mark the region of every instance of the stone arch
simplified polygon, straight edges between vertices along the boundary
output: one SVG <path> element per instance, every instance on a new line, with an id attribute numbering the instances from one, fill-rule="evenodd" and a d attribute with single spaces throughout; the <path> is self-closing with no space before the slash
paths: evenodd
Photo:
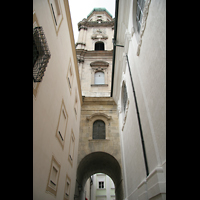
<path id="1" fill-rule="evenodd" d="M 116 200 L 120 200 L 123 199 L 123 185 L 121 167 L 119 163 L 116 159 L 116 158 L 109 154 L 104 152 L 94 152 L 85 156 L 80 162 L 77 169 L 76 185 L 75 192 L 75 196 L 76 196 L 78 200 L 84 200 L 84 194 L 83 190 L 86 182 L 88 178 L 92 175 L 96 173 L 103 173 L 109 176 L 113 181 L 115 185 L 115 188 Z"/>

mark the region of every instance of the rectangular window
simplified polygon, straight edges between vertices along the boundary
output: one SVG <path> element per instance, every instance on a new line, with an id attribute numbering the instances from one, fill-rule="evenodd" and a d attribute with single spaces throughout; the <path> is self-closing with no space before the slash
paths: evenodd
<path id="1" fill-rule="evenodd" d="M 48 181 L 46 189 L 46 191 L 48 191 L 52 194 L 56 196 L 58 184 L 59 178 L 60 169 L 60 165 L 57 161 L 54 156 L 52 156 L 51 165 L 49 174 Z"/>
<path id="2" fill-rule="evenodd" d="M 104 182 L 103 181 L 99 181 L 99 188 L 104 188 Z"/>
<path id="3" fill-rule="evenodd" d="M 71 60 L 70 58 L 69 67 L 68 65 L 67 79 L 68 84 L 70 92 L 70 94 L 71 94 L 73 82 L 73 79 L 74 75 L 72 65 Z"/>
<path id="4" fill-rule="evenodd" d="M 70 142 L 69 155 L 68 159 L 71 165 L 72 166 L 73 166 L 74 152 L 75 141 L 75 137 L 72 129 L 71 132 L 71 137 Z"/>
<path id="5" fill-rule="evenodd" d="M 68 116 L 65 105 L 64 104 L 64 100 L 62 99 L 61 109 L 60 111 L 58 123 L 57 127 L 56 136 L 58 139 L 62 147 L 63 149 L 64 147 L 64 143 L 66 132 L 67 126 Z"/>
<path id="6" fill-rule="evenodd" d="M 71 179 L 70 178 L 67 174 L 66 176 L 66 180 L 64 194 L 64 198 L 65 200 L 69 200 L 70 196 Z"/>
<path id="7" fill-rule="evenodd" d="M 77 119 L 78 105 L 78 103 L 77 92 L 75 94 L 75 99 L 74 110 L 76 119 Z"/>
<path id="8" fill-rule="evenodd" d="M 51 13 L 54 24 L 55 29 L 56 33 L 57 36 L 58 34 L 58 32 L 60 28 L 62 20 L 63 20 L 63 17 L 61 8 L 60 1 L 58 0 L 48 0 L 48 2 Z"/>

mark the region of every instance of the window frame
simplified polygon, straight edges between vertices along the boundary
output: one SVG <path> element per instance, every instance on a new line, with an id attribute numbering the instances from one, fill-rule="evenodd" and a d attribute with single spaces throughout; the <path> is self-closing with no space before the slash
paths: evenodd
<path id="1" fill-rule="evenodd" d="M 87 119 L 89 123 L 88 124 L 88 128 L 89 136 L 88 141 L 100 141 L 98 140 L 106 141 L 110 140 L 109 136 L 110 126 L 110 121 L 112 118 L 112 116 L 109 116 L 104 113 L 95 113 L 89 116 L 86 116 L 86 121 Z M 105 125 L 105 139 L 93 139 L 93 124 L 96 120 L 100 120 L 104 121 Z"/>
<path id="2" fill-rule="evenodd" d="M 94 51 L 104 51 L 105 49 L 105 45 L 103 41 L 97 41 L 96 43 L 95 41 L 94 47 Z M 102 44 L 103 46 L 102 45 L 103 49 L 96 49 L 96 47 L 98 44 Z M 100 48 L 99 46 L 98 48 Z"/>
<path id="3" fill-rule="evenodd" d="M 48 0 L 49 8 L 51 13 L 54 26 L 56 34 L 56 36 L 57 36 L 60 29 L 61 24 L 63 20 L 63 16 L 61 7 L 60 0 Z M 56 14 L 57 12 L 57 16 Z"/>
<path id="4" fill-rule="evenodd" d="M 98 189 L 105 189 L 105 182 L 103 181 L 98 181 Z M 103 188 L 102 186 L 103 184 Z M 100 183 L 101 183 L 102 184 L 100 184 Z M 101 188 L 100 186 L 101 185 Z"/>
<path id="5" fill-rule="evenodd" d="M 64 200 L 69 200 L 70 198 L 71 183 L 71 178 L 67 175 L 69 174 L 66 174 L 65 184 L 64 193 Z M 68 188 L 67 189 L 67 184 L 69 184 Z"/>
<path id="6" fill-rule="evenodd" d="M 91 70 L 91 87 L 104 87 L 108 86 L 108 73 L 107 73 L 108 71 L 109 63 L 104 61 L 93 61 L 95 62 L 91 62 L 90 65 L 92 69 Z M 104 74 L 104 84 L 95 84 L 95 73 L 97 72 L 103 72 Z"/>
<path id="7" fill-rule="evenodd" d="M 55 196 L 56 196 L 58 187 L 59 177 L 60 173 L 60 169 L 61 165 L 59 163 L 56 159 L 54 155 L 52 155 L 51 163 L 49 173 L 47 184 L 46 189 L 46 191 Z M 56 178 L 56 180 L 52 180 L 52 176 L 53 169 L 54 167 L 57 171 Z M 55 182 L 57 183 L 54 183 Z"/>
<path id="8" fill-rule="evenodd" d="M 101 139 L 99 140 L 106 139 L 106 125 L 104 121 L 102 120 L 97 119 L 97 121 L 96 119 L 93 123 L 93 125 L 92 132 L 93 130 L 92 135 L 92 139 L 94 140 L 98 140 Z M 93 126 L 98 125 L 100 125 L 96 123 L 98 122 L 100 122 L 104 125 L 103 130 L 104 128 L 104 134 L 102 136 L 105 138 L 99 138 L 101 137 L 95 138 L 97 136 L 94 137 L 95 134 L 96 136 L 96 133 L 94 133 L 94 128 L 97 128 Z M 99 132 L 97 134 L 99 137 Z"/>
<path id="9" fill-rule="evenodd" d="M 75 143 L 75 137 L 73 131 L 73 129 L 71 129 L 71 135 L 70 140 L 69 151 L 68 160 L 70 163 L 73 168 L 74 153 Z"/>
<path id="10" fill-rule="evenodd" d="M 97 85 L 105 85 L 105 75 L 104 71 L 99 71 L 97 70 L 94 74 L 94 84 Z M 97 80 L 98 76 L 97 78 L 97 73 L 100 73 L 102 76 L 102 81 L 103 79 L 102 83 L 100 82 L 101 83 L 97 83 Z M 99 81 L 100 80 L 98 80 L 98 81 Z"/>
<path id="11" fill-rule="evenodd" d="M 59 115 L 57 127 L 56 132 L 56 136 L 62 148 L 63 150 L 64 148 L 64 147 L 66 135 L 68 120 L 68 115 L 65 104 L 64 103 L 64 99 L 62 99 L 62 101 Z M 60 131 L 59 129 L 60 125 L 59 127 L 60 123 L 61 115 L 65 115 L 64 116 L 66 120 L 64 129 L 64 133 L 62 134 L 58 131 Z"/>
<path id="12" fill-rule="evenodd" d="M 72 66 L 71 57 L 69 63 L 68 67 L 67 76 L 66 76 L 69 89 L 70 93 L 71 96 L 73 84 L 74 74 L 73 67 Z"/>

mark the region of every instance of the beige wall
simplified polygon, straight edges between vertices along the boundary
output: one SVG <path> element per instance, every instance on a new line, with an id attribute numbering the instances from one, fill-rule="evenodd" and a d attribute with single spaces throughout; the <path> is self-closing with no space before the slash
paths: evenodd
<path id="1" fill-rule="evenodd" d="M 115 71 L 114 78 L 114 84 L 113 97 L 118 104 L 119 116 L 119 125 L 121 140 L 123 160 L 123 165 L 125 180 L 125 197 L 128 199 L 155 199 L 165 199 L 165 195 L 166 191 L 165 187 L 166 159 L 166 87 L 166 0 L 161 1 L 157 0 L 146 1 L 149 5 L 147 18 L 143 22 L 147 25 L 141 35 L 137 34 L 135 17 L 136 13 L 136 1 L 128 1 L 119 1 L 118 23 L 117 36 L 117 44 L 121 44 L 125 46 L 124 48 L 116 47 Z M 134 85 L 136 93 L 142 127 L 147 157 L 150 175 L 146 177 L 145 167 L 140 135 L 135 105 L 130 77 L 127 63 L 125 53 L 128 54 L 132 75 Z M 126 83 L 129 103 L 126 109 L 126 113 L 123 112 L 122 107 L 121 89 L 123 80 Z"/>
<path id="2" fill-rule="evenodd" d="M 51 12 L 50 1 L 46 0 L 47 1 L 33 0 L 33 14 L 37 15 L 38 26 L 42 26 L 45 34 L 51 55 L 51 56 L 42 80 L 39 84 L 34 83 L 34 91 L 37 90 L 33 95 L 33 199 L 63 199 L 66 182 L 66 176 L 68 176 L 71 181 L 70 192 L 70 200 L 74 199 L 74 190 L 76 174 L 78 149 L 81 104 L 82 98 L 76 58 L 74 40 L 69 9 L 67 0 L 62 1 L 58 1 L 61 12 L 61 22 L 58 29 L 55 25 Z M 60 169 L 56 197 L 48 191 L 46 191 L 51 164 L 53 155 L 60 166 Z M 56 134 L 62 103 L 65 106 L 67 114 L 67 123 L 65 136 L 63 146 L 61 144 Z M 69 158 L 70 145 L 72 130 L 75 138 L 73 162 L 71 166 Z M 71 93 L 70 91 L 67 76 L 70 61 L 72 66 L 73 78 Z M 74 111 L 75 99 L 77 95 L 77 117 Z"/>

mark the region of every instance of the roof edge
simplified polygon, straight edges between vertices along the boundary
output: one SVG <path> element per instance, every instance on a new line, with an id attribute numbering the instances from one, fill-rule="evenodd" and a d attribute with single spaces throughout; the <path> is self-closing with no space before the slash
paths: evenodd
<path id="1" fill-rule="evenodd" d="M 106 11 L 111 17 L 112 19 L 112 15 L 108 12 L 106 8 L 94 8 L 89 14 L 87 17 L 87 18 L 95 11 L 101 11 L 99 12 L 103 11 Z"/>

